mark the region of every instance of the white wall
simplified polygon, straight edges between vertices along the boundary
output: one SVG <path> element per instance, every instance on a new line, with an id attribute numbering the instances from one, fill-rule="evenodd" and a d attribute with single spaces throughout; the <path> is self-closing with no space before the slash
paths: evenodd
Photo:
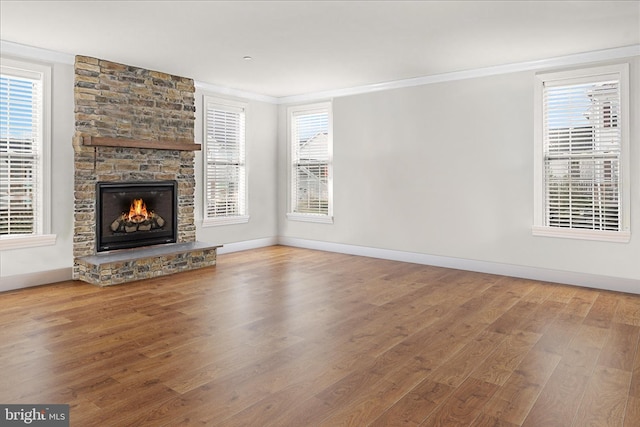
<path id="1" fill-rule="evenodd" d="M 533 206 L 533 71 L 461 80 L 338 98 L 334 99 L 334 225 L 288 221 L 285 216 L 286 194 L 280 195 L 280 235 L 286 239 L 319 241 L 493 263 L 597 275 L 605 280 L 620 278 L 635 283 L 640 293 L 640 183 L 639 80 L 640 59 L 631 59 L 631 98 L 632 234 L 631 242 L 626 244 L 563 239 L 532 236 Z M 281 106 L 279 120 L 280 160 L 286 163 L 286 106 Z M 279 188 L 287 189 L 286 168 L 280 168 Z"/>
<path id="2" fill-rule="evenodd" d="M 632 284 L 630 290 L 640 292 L 640 103 L 640 57 L 629 60 L 631 67 L 631 242 L 626 244 L 534 237 L 529 232 L 533 219 L 533 70 L 334 98 L 334 167 L 335 221 L 333 225 L 290 221 L 286 219 L 287 194 L 286 106 L 265 101 L 247 100 L 247 150 L 250 222 L 202 229 L 202 153 L 196 153 L 196 212 L 197 240 L 225 244 L 225 251 L 278 242 L 318 242 L 329 250 L 359 247 L 383 253 L 417 254 L 421 260 L 461 259 L 461 267 L 490 271 L 496 266 L 509 266 L 593 275 L 592 286 L 607 288 L 610 281 L 618 279 Z M 69 61 L 53 65 L 53 158 L 52 177 L 53 199 L 52 232 L 58 235 L 56 246 L 0 251 L 0 291 L 71 278 L 73 225 L 73 67 Z M 202 88 L 196 91 L 196 141 L 202 143 Z"/>
<path id="3" fill-rule="evenodd" d="M 70 277 L 73 264 L 72 250 L 73 230 L 73 149 L 71 143 L 74 131 L 73 81 L 74 77 L 73 64 L 52 63 L 52 134 L 51 161 L 52 215 L 51 233 L 57 235 L 56 244 L 52 246 L 0 251 L 0 290 L 28 286 L 41 283 L 43 278 L 54 282 Z"/>

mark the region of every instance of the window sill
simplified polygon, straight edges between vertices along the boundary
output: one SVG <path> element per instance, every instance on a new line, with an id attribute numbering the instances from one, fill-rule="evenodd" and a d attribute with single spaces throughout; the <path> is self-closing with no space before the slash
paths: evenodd
<path id="1" fill-rule="evenodd" d="M 45 246 L 51 246 L 56 244 L 57 235 L 53 234 L 44 234 L 42 235 L 18 235 L 0 236 L 0 250 L 22 249 L 27 248 Z"/>
<path id="2" fill-rule="evenodd" d="M 202 223 L 202 227 L 213 227 L 217 226 L 237 224 L 246 223 L 249 221 L 250 217 L 249 215 L 240 215 L 242 216 L 225 217 L 213 218 L 209 218 L 203 219 Z"/>
<path id="3" fill-rule="evenodd" d="M 332 216 L 317 214 L 311 214 L 291 213 L 287 213 L 287 219 L 297 221 L 319 223 L 333 224 L 333 218 Z"/>
<path id="4" fill-rule="evenodd" d="M 532 232 L 533 236 L 548 237 L 567 238 L 574 239 L 598 241 L 608 242 L 629 243 L 631 234 L 629 230 L 619 232 L 615 231 L 582 230 L 578 229 L 569 229 L 556 227 L 538 226 L 532 226 Z"/>

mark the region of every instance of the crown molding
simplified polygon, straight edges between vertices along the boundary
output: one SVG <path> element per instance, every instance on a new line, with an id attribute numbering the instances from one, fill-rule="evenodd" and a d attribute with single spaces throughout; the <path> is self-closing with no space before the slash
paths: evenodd
<path id="1" fill-rule="evenodd" d="M 411 87 L 444 82 L 491 76 L 526 71 L 534 71 L 556 67 L 570 66 L 602 61 L 613 60 L 636 56 L 640 56 L 640 45 L 629 46 L 582 53 L 533 61 L 522 62 L 439 74 L 354 87 L 349 88 L 282 97 L 278 98 L 278 104 L 290 104 L 304 102 L 309 102 L 327 99 L 375 92 L 394 89 Z"/>
<path id="2" fill-rule="evenodd" d="M 3 55 L 8 55 L 31 59 L 48 62 L 59 63 L 73 65 L 75 61 L 75 55 L 45 49 L 2 40 L 0 40 L 0 53 Z"/>
<path id="3" fill-rule="evenodd" d="M 279 98 L 261 94 L 241 90 L 212 84 L 198 81 L 194 81 L 195 87 L 203 91 L 223 95 L 258 101 L 275 104 L 279 104 Z"/>
<path id="4" fill-rule="evenodd" d="M 437 83 L 483 77 L 526 71 L 534 71 L 558 67 L 563 67 L 640 56 L 640 44 L 629 46 L 600 50 L 538 60 L 507 64 L 481 68 L 392 81 L 341 89 L 316 92 L 305 94 L 277 97 L 231 88 L 203 82 L 194 81 L 196 88 L 208 92 L 274 104 L 290 104 L 306 102 L 312 102 L 334 98 Z M 0 52 L 4 55 L 10 55 L 45 61 L 74 65 L 75 56 L 73 55 L 41 48 L 0 40 Z"/>

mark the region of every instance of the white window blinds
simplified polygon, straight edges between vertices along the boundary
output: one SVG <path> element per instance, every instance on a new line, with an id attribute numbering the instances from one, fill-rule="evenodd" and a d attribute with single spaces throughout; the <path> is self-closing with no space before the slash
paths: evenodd
<path id="1" fill-rule="evenodd" d="M 544 94 L 545 124 L 544 151 L 546 198 L 546 215 L 549 226 L 601 230 L 620 231 L 620 156 L 621 150 L 619 82 L 611 76 L 591 82 L 557 86 L 545 85 Z"/>
<path id="2" fill-rule="evenodd" d="M 291 212 L 300 214 L 331 215 L 331 185 L 332 165 L 330 117 L 329 105 L 324 104 L 319 106 L 292 110 L 290 115 L 291 125 L 291 157 L 292 161 L 291 178 Z"/>
<path id="3" fill-rule="evenodd" d="M 536 160 L 536 181 L 541 185 L 536 190 L 536 208 L 541 215 L 535 219 L 534 234 L 613 241 L 629 241 L 629 220 L 628 121 L 628 66 L 624 65 L 537 75 L 539 85 L 536 98 L 538 115 L 536 119 L 536 144 L 540 161 Z"/>
<path id="4" fill-rule="evenodd" d="M 228 104 L 221 100 L 205 97 L 205 168 L 206 182 L 204 219 L 214 219 L 213 223 L 224 223 L 224 219 L 235 218 L 245 218 L 247 213 L 246 198 L 245 141 L 245 107 L 238 104 Z"/>
<path id="5" fill-rule="evenodd" d="M 43 234 L 42 216 L 43 134 L 43 88 L 42 77 L 40 73 L 2 67 L 0 78 L 0 235 L 16 235 Z"/>

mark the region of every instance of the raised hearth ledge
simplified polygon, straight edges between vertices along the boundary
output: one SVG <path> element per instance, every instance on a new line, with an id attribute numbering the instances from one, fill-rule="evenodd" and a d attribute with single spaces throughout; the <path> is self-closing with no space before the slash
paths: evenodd
<path id="1" fill-rule="evenodd" d="M 143 148 L 165 150 L 194 151 L 200 151 L 202 145 L 190 142 L 171 141 L 151 140 L 140 140 L 125 138 L 95 137 L 96 136 L 82 136 L 82 144 L 85 146 L 101 146 L 116 147 L 139 148 Z"/>
<path id="2" fill-rule="evenodd" d="M 188 242 L 186 243 L 173 243 L 113 251 L 100 253 L 96 255 L 82 257 L 78 259 L 94 265 L 101 265 L 107 263 L 127 261 L 133 261 L 145 258 L 167 255 L 175 255 L 198 250 L 219 248 L 224 245 L 214 245 L 202 242 Z"/>
<path id="3" fill-rule="evenodd" d="M 202 242 L 187 242 L 128 249 L 102 253 L 95 255 L 76 258 L 76 263 L 79 268 L 78 279 L 90 283 L 101 286 L 107 286 L 119 284 L 186 271 L 212 266 L 216 264 L 217 249 L 223 245 L 214 245 Z"/>

